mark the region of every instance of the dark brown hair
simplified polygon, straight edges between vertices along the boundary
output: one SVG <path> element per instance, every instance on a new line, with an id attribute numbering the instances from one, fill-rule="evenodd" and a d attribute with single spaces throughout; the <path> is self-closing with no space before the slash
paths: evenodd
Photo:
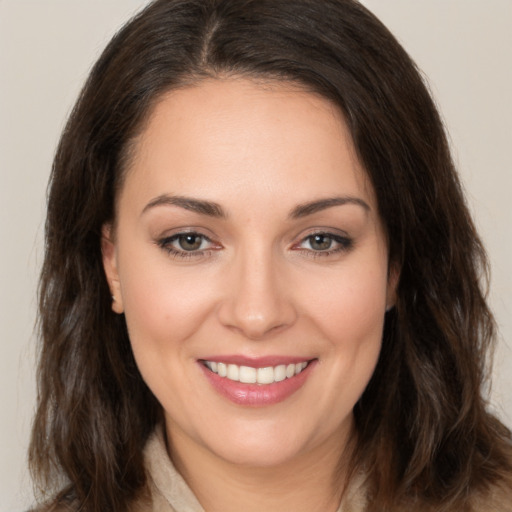
<path id="1" fill-rule="evenodd" d="M 56 153 L 49 190 L 45 259 L 40 286 L 40 332 L 39 399 L 29 456 L 33 475 L 53 505 L 69 503 L 83 511 L 125 511 L 146 486 L 141 450 L 161 416 L 161 408 L 139 375 L 131 350 L 124 318 L 111 312 L 111 299 L 103 271 L 100 246 L 101 226 L 114 220 L 114 205 L 132 143 L 162 93 L 209 77 L 242 76 L 292 82 L 333 101 L 344 114 L 360 159 L 376 191 L 379 209 L 388 234 L 391 261 L 401 269 L 396 306 L 386 317 L 381 356 L 373 378 L 355 408 L 357 442 L 352 468 L 366 470 L 370 495 L 368 510 L 388 511 L 407 503 L 436 510 L 466 510 L 474 495 L 510 478 L 512 467 L 510 432 L 487 411 L 482 389 L 489 370 L 489 356 L 494 338 L 494 322 L 486 304 L 481 282 L 486 276 L 486 257 L 467 209 L 450 155 L 442 123 L 427 89 L 413 62 L 385 27 L 356 0 L 155 0 L 114 37 L 93 69 L 66 126 Z"/>

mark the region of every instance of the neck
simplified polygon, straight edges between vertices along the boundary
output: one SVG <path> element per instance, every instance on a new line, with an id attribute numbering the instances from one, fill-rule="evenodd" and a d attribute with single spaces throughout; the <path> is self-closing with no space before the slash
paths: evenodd
<path id="1" fill-rule="evenodd" d="M 291 510 L 295 512 L 337 512 L 344 489 L 342 484 L 346 474 L 340 461 L 349 450 L 345 449 L 349 438 L 349 433 L 339 435 L 332 439 L 328 439 L 321 445 L 279 465 L 267 466 L 256 466 L 235 464 L 219 457 L 192 441 L 177 429 L 167 426 L 167 435 L 170 455 L 175 466 L 196 496 L 206 512 L 262 512 L 273 512 Z"/>

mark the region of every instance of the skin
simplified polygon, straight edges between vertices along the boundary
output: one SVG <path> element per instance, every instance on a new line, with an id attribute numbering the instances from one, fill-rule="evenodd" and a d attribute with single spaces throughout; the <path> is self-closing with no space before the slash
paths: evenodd
<path id="1" fill-rule="evenodd" d="M 396 276 L 389 268 L 387 243 L 372 187 L 356 156 L 349 133 L 340 112 L 328 100 L 284 83 L 263 84 L 241 78 L 202 81 L 199 85 L 168 93 L 158 102 L 139 139 L 117 202 L 116 231 L 104 226 L 103 253 L 105 271 L 114 296 L 113 311 L 125 314 L 133 351 L 141 374 L 163 407 L 171 458 L 207 511 L 267 510 L 336 511 L 341 495 L 333 479 L 353 428 L 352 410 L 374 371 L 380 349 L 385 310 L 393 304 Z M 284 401 L 263 407 L 249 407 L 232 403 L 212 388 L 198 361 L 213 354 L 258 357 L 276 355 L 316 360 L 303 386 Z M 225 216 L 212 215 L 213 211 L 199 212 L 169 197 L 183 197 L 216 203 Z M 186 252 L 174 235 L 191 231 L 201 234 L 200 249 Z M 314 211 L 297 212 L 302 204 L 333 198 L 352 198 L 345 204 L 323 204 Z M 314 244 L 314 233 L 322 233 L 329 250 Z"/>

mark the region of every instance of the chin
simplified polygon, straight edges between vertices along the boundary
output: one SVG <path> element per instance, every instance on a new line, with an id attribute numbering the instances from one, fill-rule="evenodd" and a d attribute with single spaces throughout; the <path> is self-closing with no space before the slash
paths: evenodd
<path id="1" fill-rule="evenodd" d="M 218 456 L 231 464 L 242 467 L 261 468 L 269 468 L 281 466 L 297 458 L 305 449 L 303 446 L 288 442 L 287 444 L 276 442 L 276 439 L 268 439 L 261 440 L 261 438 L 256 442 L 234 442 L 220 446 L 217 452 Z"/>
<path id="2" fill-rule="evenodd" d="M 214 438 L 210 437 L 203 444 L 210 451 L 231 464 L 255 468 L 265 468 L 278 467 L 302 458 L 307 459 L 310 453 L 317 452 L 323 446 L 325 450 L 338 449 L 346 441 L 345 429 L 335 428 L 330 429 L 328 425 L 313 425 L 296 421 L 292 423 L 288 422 L 284 425 L 279 423 L 265 424 L 267 422 L 254 420 L 248 425 L 241 425 L 237 429 L 233 424 L 227 431 L 229 437 L 225 437 L 226 431 L 220 436 Z M 349 429 L 352 422 L 350 418 L 345 424 Z"/>

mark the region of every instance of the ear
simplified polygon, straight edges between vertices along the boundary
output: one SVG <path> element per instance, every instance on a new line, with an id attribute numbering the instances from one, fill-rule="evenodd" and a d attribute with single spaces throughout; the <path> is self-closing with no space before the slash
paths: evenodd
<path id="1" fill-rule="evenodd" d="M 113 236 L 112 224 L 105 224 L 102 228 L 101 248 L 102 254 L 102 262 L 112 298 L 112 309 L 115 313 L 122 314 L 124 311 L 123 300 L 118 272 L 117 259 L 117 251 Z"/>
<path id="2" fill-rule="evenodd" d="M 397 291 L 400 275 L 400 270 L 398 264 L 391 262 L 389 265 L 388 276 L 388 280 L 386 300 L 386 312 L 390 311 L 395 306 L 397 297 Z"/>

